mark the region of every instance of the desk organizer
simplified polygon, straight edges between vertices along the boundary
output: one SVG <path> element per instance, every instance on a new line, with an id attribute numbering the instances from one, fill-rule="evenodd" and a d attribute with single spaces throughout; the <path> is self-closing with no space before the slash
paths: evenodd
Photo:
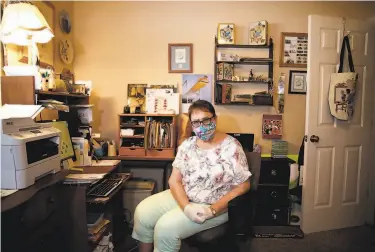
<path id="1" fill-rule="evenodd" d="M 164 114 L 119 114 L 119 130 L 118 134 L 119 150 L 119 156 L 144 157 L 149 157 L 172 158 L 175 156 L 176 148 L 176 134 L 177 136 L 176 128 L 176 115 Z M 132 129 L 134 133 L 133 135 L 125 135 L 120 133 L 128 129 Z"/>

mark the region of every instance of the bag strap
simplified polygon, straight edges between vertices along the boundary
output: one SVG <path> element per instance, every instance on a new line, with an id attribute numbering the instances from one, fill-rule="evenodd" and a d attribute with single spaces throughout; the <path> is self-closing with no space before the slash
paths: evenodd
<path id="1" fill-rule="evenodd" d="M 350 45 L 349 39 L 348 35 L 346 36 L 344 36 L 341 49 L 340 56 L 340 61 L 338 73 L 342 73 L 343 69 L 344 56 L 345 52 L 345 47 L 347 47 L 348 52 L 348 56 L 349 66 L 350 72 L 355 72 L 354 67 Z"/>

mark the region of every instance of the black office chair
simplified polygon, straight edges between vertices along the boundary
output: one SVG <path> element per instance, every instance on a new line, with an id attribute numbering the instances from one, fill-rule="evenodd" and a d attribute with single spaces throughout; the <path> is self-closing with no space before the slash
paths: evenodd
<path id="1" fill-rule="evenodd" d="M 227 223 L 198 233 L 184 240 L 190 247 L 195 247 L 201 252 L 206 252 L 213 251 L 217 252 L 221 251 L 225 252 L 230 251 L 240 251 L 238 244 L 238 240 L 246 240 L 251 235 L 254 217 L 255 197 L 259 179 L 260 171 L 261 158 L 259 153 L 249 152 L 246 155 L 251 173 L 252 175 L 250 180 L 251 188 L 249 192 L 230 201 L 228 205 L 228 215 L 229 219 Z"/>

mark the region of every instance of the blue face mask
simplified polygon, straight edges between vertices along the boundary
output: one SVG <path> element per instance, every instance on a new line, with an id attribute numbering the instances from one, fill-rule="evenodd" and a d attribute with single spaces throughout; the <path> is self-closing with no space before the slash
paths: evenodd
<path id="1" fill-rule="evenodd" d="M 207 125 L 201 125 L 198 127 L 193 129 L 194 132 L 197 137 L 204 141 L 207 141 L 213 138 L 216 128 L 216 123 L 214 122 L 212 122 Z"/>

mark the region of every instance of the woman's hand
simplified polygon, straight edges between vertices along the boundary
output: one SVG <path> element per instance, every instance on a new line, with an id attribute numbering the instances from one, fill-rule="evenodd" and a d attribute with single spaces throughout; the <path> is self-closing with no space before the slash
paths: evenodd
<path id="1" fill-rule="evenodd" d="M 211 207 L 206 206 L 202 206 L 202 207 L 204 211 L 204 212 L 203 216 L 205 220 L 206 220 L 210 219 L 214 217 L 214 215 L 211 209 L 209 208 Z"/>
<path id="2" fill-rule="evenodd" d="M 191 220 L 194 222 L 201 224 L 202 223 L 206 220 L 205 215 L 206 217 L 206 211 L 205 209 L 206 207 L 195 204 L 189 203 L 189 204 L 185 206 L 184 211 L 185 215 Z M 209 208 L 208 210 L 210 210 Z"/>

